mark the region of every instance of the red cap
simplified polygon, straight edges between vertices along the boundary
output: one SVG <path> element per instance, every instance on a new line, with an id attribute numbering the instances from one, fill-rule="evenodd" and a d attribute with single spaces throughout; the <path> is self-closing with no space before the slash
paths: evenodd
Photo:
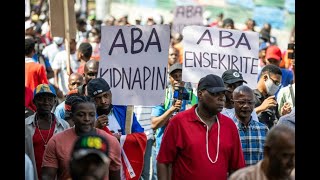
<path id="1" fill-rule="evenodd" d="M 265 57 L 267 60 L 271 58 L 275 59 L 279 61 L 281 60 L 282 55 L 281 50 L 277 47 L 279 46 L 271 45 L 273 46 L 269 46 L 266 50 L 266 57 Z"/>

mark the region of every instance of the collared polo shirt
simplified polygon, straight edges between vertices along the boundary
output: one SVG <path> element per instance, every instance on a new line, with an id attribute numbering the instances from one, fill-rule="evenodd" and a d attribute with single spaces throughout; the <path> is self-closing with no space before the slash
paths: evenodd
<path id="1" fill-rule="evenodd" d="M 206 143 L 206 137 L 207 129 L 206 124 L 200 121 L 200 120 L 195 113 L 196 104 L 191 108 L 179 113 L 173 117 L 168 125 L 164 134 L 157 159 L 158 163 L 168 163 L 172 164 L 172 179 L 182 179 L 186 180 L 203 179 L 227 179 L 227 173 L 231 170 L 236 170 L 245 166 L 241 145 L 237 128 L 232 120 L 218 112 L 218 117 L 220 125 L 219 146 L 218 153 L 217 152 L 218 126 L 218 123 L 214 123 L 210 130 L 208 132 L 208 154 L 207 156 Z M 210 163 L 209 156 L 214 162 L 217 154 L 218 156 L 217 163 Z"/>

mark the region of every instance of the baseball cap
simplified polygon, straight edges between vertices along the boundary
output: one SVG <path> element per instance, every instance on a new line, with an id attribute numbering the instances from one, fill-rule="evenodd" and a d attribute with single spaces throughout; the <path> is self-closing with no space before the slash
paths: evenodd
<path id="1" fill-rule="evenodd" d="M 103 137 L 95 133 L 89 133 L 91 134 L 86 134 L 79 137 L 74 144 L 71 156 L 73 160 L 79 160 L 91 154 L 95 154 L 98 155 L 106 164 L 109 160 L 109 146 L 107 140 Z"/>
<path id="2" fill-rule="evenodd" d="M 53 41 L 58 45 L 62 44 L 64 39 L 63 37 L 53 37 Z"/>
<path id="3" fill-rule="evenodd" d="M 248 83 L 244 80 L 243 79 L 242 74 L 238 71 L 234 69 L 228 69 L 230 70 L 226 70 L 222 75 L 222 78 L 224 82 L 224 83 L 228 84 L 232 84 L 238 82 L 243 82 Z"/>
<path id="4" fill-rule="evenodd" d="M 213 74 L 210 74 L 206 76 L 202 78 L 201 78 L 198 84 L 198 91 L 200 90 L 204 90 L 204 89 L 211 93 L 217 93 L 222 91 L 226 91 L 227 90 L 224 85 L 224 83 L 221 77 L 218 76 Z"/>
<path id="5" fill-rule="evenodd" d="M 273 45 L 269 46 L 266 50 L 266 57 L 264 58 L 269 59 L 275 59 L 279 61 L 281 60 L 282 55 L 281 50 L 277 47 L 279 46 Z"/>
<path id="6" fill-rule="evenodd" d="M 102 78 L 97 78 L 90 80 L 88 84 L 87 83 L 87 88 L 88 96 L 93 97 L 94 97 L 94 96 L 99 94 L 110 90 L 110 87 L 108 83 Z"/>
<path id="7" fill-rule="evenodd" d="M 33 28 L 35 25 L 31 20 L 27 20 L 26 22 L 25 20 L 25 30 L 30 29 L 28 28 Z"/>
<path id="8" fill-rule="evenodd" d="M 170 75 L 173 71 L 178 70 L 182 70 L 182 64 L 178 63 L 176 63 L 172 65 L 169 67 L 169 73 Z"/>
<path id="9" fill-rule="evenodd" d="M 56 92 L 53 86 L 52 85 L 44 84 L 40 84 L 35 88 L 34 93 L 34 99 L 37 95 L 42 94 L 49 94 L 54 96 L 55 98 L 56 96 Z"/>

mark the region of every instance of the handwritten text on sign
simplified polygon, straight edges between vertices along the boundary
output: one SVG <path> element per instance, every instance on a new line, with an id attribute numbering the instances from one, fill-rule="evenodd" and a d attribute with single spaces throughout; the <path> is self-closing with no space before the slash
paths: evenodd
<path id="1" fill-rule="evenodd" d="M 221 77 L 224 71 L 231 69 L 236 69 L 242 74 L 244 79 L 248 82 L 248 86 L 252 88 L 256 88 L 257 81 L 258 65 L 259 61 L 258 56 L 259 36 L 257 32 L 233 30 L 228 29 L 212 28 L 197 26 L 187 26 L 183 32 L 183 39 L 184 55 L 182 80 L 189 82 L 197 83 L 203 77 L 209 74 L 215 74 Z"/>
<path id="2" fill-rule="evenodd" d="M 104 78 L 110 85 L 113 96 L 113 104 L 118 105 L 141 105 L 150 106 L 159 104 L 163 102 L 167 80 L 168 47 L 169 47 L 170 34 L 169 25 L 155 25 L 153 26 L 102 26 L 101 53 L 101 58 L 99 66 L 99 72 L 98 76 Z"/>
<path id="3" fill-rule="evenodd" d="M 177 6 L 175 9 L 174 14 L 174 18 L 172 26 L 172 30 L 175 32 L 182 33 L 182 31 L 185 26 L 192 25 L 203 25 L 203 7 L 201 6 L 194 6 L 191 5 L 187 6 Z"/>

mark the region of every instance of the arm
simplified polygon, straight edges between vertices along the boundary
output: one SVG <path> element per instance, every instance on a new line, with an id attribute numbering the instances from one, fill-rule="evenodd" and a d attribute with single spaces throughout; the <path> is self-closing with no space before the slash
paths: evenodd
<path id="1" fill-rule="evenodd" d="M 267 109 L 269 109 L 271 107 L 275 107 L 277 105 L 277 101 L 275 100 L 275 96 L 273 95 L 274 96 L 270 96 L 263 101 L 262 104 L 254 109 L 256 112 L 258 114 L 266 110 Z"/>
<path id="2" fill-rule="evenodd" d="M 42 175 L 41 173 L 42 180 L 55 180 L 57 172 L 57 168 L 49 167 L 42 167 Z"/>
<path id="3" fill-rule="evenodd" d="M 171 178 L 172 169 L 172 165 L 170 164 L 158 163 L 157 161 L 157 171 L 158 179 L 161 180 L 170 180 Z"/>
<path id="4" fill-rule="evenodd" d="M 56 153 L 56 141 L 54 137 L 54 136 L 49 139 L 49 140 L 43 156 L 42 167 L 42 172 L 41 176 L 43 180 L 55 180 L 56 178 L 57 172 L 59 167 L 59 163 L 58 156 Z"/>
<path id="5" fill-rule="evenodd" d="M 151 127 L 154 131 L 155 130 L 162 127 L 163 126 L 164 126 L 171 117 L 173 113 L 181 108 L 182 102 L 181 100 L 177 100 L 173 106 L 172 106 L 166 111 L 161 115 L 156 117 L 154 116 L 151 117 Z"/>
<path id="6" fill-rule="evenodd" d="M 54 85 L 57 86 L 55 87 L 59 89 L 59 82 L 58 84 L 59 80 L 58 75 L 60 71 L 60 69 L 55 69 L 54 72 Z"/>

